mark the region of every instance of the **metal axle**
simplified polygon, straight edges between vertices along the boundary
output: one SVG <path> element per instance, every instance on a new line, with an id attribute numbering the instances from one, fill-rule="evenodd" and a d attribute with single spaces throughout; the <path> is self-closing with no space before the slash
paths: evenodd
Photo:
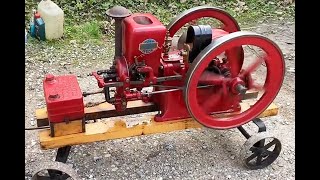
<path id="1" fill-rule="evenodd" d="M 258 130 L 259 134 L 260 132 L 264 132 L 266 131 L 266 127 L 263 121 L 259 118 L 255 118 L 252 122 L 256 125 L 258 126 Z M 244 126 L 241 126 L 237 127 L 237 128 L 246 139 L 248 139 L 252 136 L 242 127 Z"/>

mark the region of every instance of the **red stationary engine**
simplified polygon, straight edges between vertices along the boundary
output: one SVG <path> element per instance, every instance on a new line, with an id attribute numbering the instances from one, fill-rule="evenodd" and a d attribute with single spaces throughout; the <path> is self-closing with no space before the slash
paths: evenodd
<path id="1" fill-rule="evenodd" d="M 255 33 L 241 31 L 235 19 L 223 10 L 213 7 L 202 6 L 190 9 L 182 13 L 172 20 L 166 27 L 156 17 L 148 13 L 133 13 L 121 6 L 117 6 L 107 11 L 107 15 L 115 19 L 115 54 L 113 66 L 106 70 L 100 70 L 91 74 L 97 79 L 99 88 L 103 88 L 103 92 L 108 103 L 113 104 L 117 112 L 125 112 L 129 101 L 140 100 L 154 104 L 159 112 L 155 117 L 155 121 L 166 121 L 192 117 L 205 126 L 217 129 L 226 129 L 240 126 L 255 118 L 266 109 L 276 96 L 281 86 L 284 75 L 284 63 L 281 51 L 276 44 L 267 38 Z M 249 90 L 261 91 L 260 99 L 248 109 L 241 109 L 240 104 L 244 95 Z M 252 76 L 261 64 L 265 67 L 266 77 L 260 84 Z M 213 27 L 207 24 L 197 24 L 197 19 L 208 18 L 215 19 L 221 22 L 222 27 Z M 254 57 L 245 53 L 253 49 Z M 153 91 L 145 91 L 148 86 Z"/>

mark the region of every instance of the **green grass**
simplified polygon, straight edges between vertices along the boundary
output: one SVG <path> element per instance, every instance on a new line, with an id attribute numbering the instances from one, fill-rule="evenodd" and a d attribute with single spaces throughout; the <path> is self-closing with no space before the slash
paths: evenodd
<path id="1" fill-rule="evenodd" d="M 180 3 L 180 0 L 150 0 L 146 5 L 143 0 L 96 0 L 62 0 L 56 3 L 64 10 L 65 15 L 64 36 L 62 39 L 53 41 L 47 41 L 42 43 L 54 46 L 60 46 L 65 44 L 69 44 L 71 40 L 76 40 L 77 43 L 85 43 L 90 42 L 99 44 L 104 42 L 103 40 L 114 33 L 104 33 L 104 22 L 110 22 L 105 13 L 107 9 L 111 8 L 115 5 L 121 5 L 134 12 L 150 12 L 160 19 L 160 20 L 165 26 L 170 22 L 172 18 L 183 11 L 193 7 L 206 4 L 207 5 L 219 7 L 229 12 L 241 25 L 242 28 L 261 21 L 276 19 L 288 19 L 293 20 L 295 15 L 295 4 L 290 5 L 284 4 L 284 0 L 241 0 L 240 2 L 235 0 L 211 0 L 197 1 L 189 0 L 184 3 Z M 25 8 L 26 12 L 25 17 L 25 23 L 28 24 L 29 19 L 32 8 L 36 7 L 36 2 L 32 0 L 27 0 Z M 109 24 L 108 29 L 112 32 L 114 28 L 113 25 Z M 30 41 L 28 42 L 35 43 L 39 41 Z"/>
<path id="2" fill-rule="evenodd" d="M 65 30 L 65 37 L 66 39 L 75 40 L 79 40 L 80 43 L 83 43 L 88 41 L 89 40 L 94 42 L 98 42 L 102 37 L 102 33 L 101 24 L 97 21 L 93 21 L 89 22 L 86 22 L 82 24 L 78 25 L 66 25 Z"/>

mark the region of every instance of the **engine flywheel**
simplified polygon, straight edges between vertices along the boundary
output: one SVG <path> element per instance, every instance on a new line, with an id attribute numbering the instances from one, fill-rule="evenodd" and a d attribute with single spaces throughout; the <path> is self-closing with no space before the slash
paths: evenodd
<path id="1" fill-rule="evenodd" d="M 198 55 L 190 66 L 186 76 L 186 82 L 184 92 L 184 97 L 187 108 L 191 116 L 200 123 L 207 127 L 217 129 L 227 129 L 240 126 L 252 120 L 258 116 L 270 105 L 277 95 L 282 85 L 285 72 L 285 64 L 281 50 L 273 41 L 261 35 L 251 32 L 240 31 L 228 34 L 215 40 Z M 229 59 L 230 67 L 230 72 L 228 76 L 211 72 L 207 70 L 210 63 L 219 56 L 228 52 L 232 48 L 241 46 L 246 51 L 254 53 L 245 54 L 243 64 L 232 63 L 232 59 Z M 211 99 L 209 103 L 214 103 L 223 106 L 224 99 L 232 99 L 235 103 L 233 109 L 218 114 L 211 113 L 204 109 L 203 102 L 199 102 L 197 98 L 199 91 L 198 85 L 210 85 L 221 91 L 214 91 L 220 93 L 218 98 Z M 236 109 L 240 107 L 241 95 L 249 90 L 259 91 L 258 99 L 247 109 Z M 218 96 L 214 92 L 207 95 L 209 100 L 211 95 Z M 261 78 L 264 72 L 265 77 Z M 256 79 L 253 77 L 257 75 Z"/>

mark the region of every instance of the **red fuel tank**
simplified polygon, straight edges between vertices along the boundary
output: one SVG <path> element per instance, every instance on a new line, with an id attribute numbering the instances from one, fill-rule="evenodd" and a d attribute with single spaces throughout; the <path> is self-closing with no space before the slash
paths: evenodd
<path id="1" fill-rule="evenodd" d="M 43 81 L 43 86 L 46 104 L 47 106 L 48 120 L 52 123 L 62 122 L 66 120 L 78 120 L 84 118 L 84 109 L 83 96 L 77 80 L 77 76 L 73 75 L 53 76 L 52 74 L 48 74 Z"/>
<path id="2" fill-rule="evenodd" d="M 134 63 L 134 57 L 138 57 L 138 61 L 144 61 L 146 65 L 150 66 L 153 70 L 156 77 L 158 74 L 158 69 L 160 65 L 160 61 L 162 49 L 166 33 L 166 28 L 156 17 L 151 14 L 147 13 L 137 13 L 127 17 L 123 20 L 123 28 L 122 48 L 123 54 L 129 66 Z"/>

